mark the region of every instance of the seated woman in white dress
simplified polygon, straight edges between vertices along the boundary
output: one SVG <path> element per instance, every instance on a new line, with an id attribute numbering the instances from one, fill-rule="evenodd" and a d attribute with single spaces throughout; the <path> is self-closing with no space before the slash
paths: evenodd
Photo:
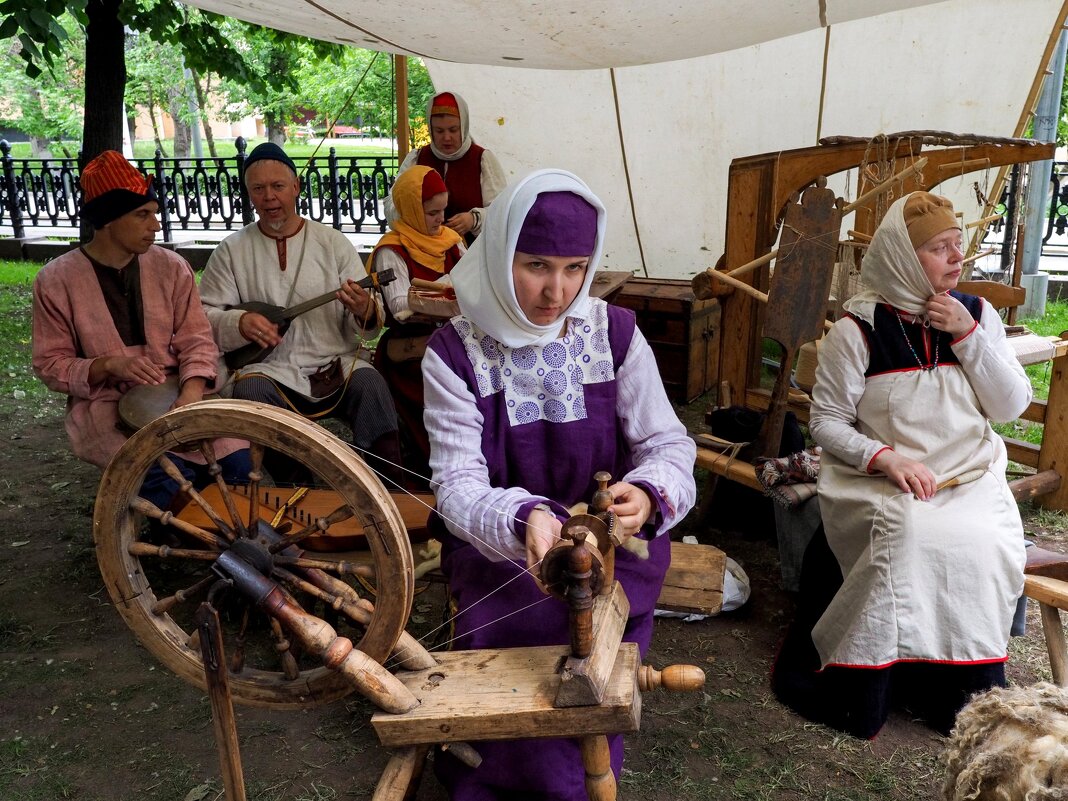
<path id="1" fill-rule="evenodd" d="M 939 731 L 949 733 L 957 712 L 971 694 L 1003 683 L 1011 620 L 1023 584 L 1024 542 L 1019 511 L 1005 479 L 1006 449 L 988 422 L 1014 420 L 1033 397 L 1029 381 L 1008 346 L 998 313 L 982 299 L 954 292 L 962 267 L 961 227 L 947 199 L 917 191 L 893 204 L 876 232 L 862 265 L 863 291 L 846 304 L 847 316 L 838 321 L 822 343 L 809 428 L 823 452 L 818 491 L 825 538 L 817 535 L 805 556 L 799 612 L 777 660 L 773 681 L 778 698 L 804 716 L 861 737 L 874 737 L 886 720 L 892 700 Z"/>

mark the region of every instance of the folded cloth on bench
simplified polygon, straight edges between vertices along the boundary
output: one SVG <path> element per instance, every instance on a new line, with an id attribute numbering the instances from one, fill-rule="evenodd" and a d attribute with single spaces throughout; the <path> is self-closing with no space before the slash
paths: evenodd
<path id="1" fill-rule="evenodd" d="M 818 445 L 780 458 L 762 457 L 754 460 L 757 479 L 763 488 L 764 494 L 782 506 L 788 508 L 795 508 L 816 494 L 816 480 L 819 474 L 820 454 L 821 450 Z"/>

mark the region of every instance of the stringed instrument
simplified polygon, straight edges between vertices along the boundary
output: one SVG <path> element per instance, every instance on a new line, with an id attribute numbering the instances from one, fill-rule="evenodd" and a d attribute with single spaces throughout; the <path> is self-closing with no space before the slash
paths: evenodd
<path id="1" fill-rule="evenodd" d="M 258 301 L 252 301 L 227 307 L 227 309 L 236 309 L 261 314 L 270 322 L 277 325 L 279 336 L 284 336 L 292 320 L 298 316 L 337 299 L 338 289 L 329 292 L 287 308 Z M 254 341 L 225 353 L 224 359 L 228 368 L 234 370 L 265 359 L 277 346 L 261 346 Z M 391 283 L 396 277 L 393 269 L 387 269 L 368 276 L 355 282 L 362 288 L 379 287 Z"/>

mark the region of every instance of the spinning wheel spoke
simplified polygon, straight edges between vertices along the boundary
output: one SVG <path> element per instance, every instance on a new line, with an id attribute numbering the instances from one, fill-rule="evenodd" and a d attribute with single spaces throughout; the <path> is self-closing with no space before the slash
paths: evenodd
<path id="1" fill-rule="evenodd" d="M 259 484 L 262 479 L 262 468 L 265 449 L 262 444 L 254 442 L 250 444 L 249 452 L 251 467 L 249 474 L 248 496 L 249 504 L 249 511 L 248 520 L 250 526 L 256 527 L 259 516 Z"/>
<path id="2" fill-rule="evenodd" d="M 195 488 L 192 484 L 181 472 L 165 452 L 158 458 L 157 462 L 167 475 L 179 484 L 179 489 L 191 498 L 204 512 L 217 527 L 226 539 L 232 541 L 235 537 L 231 528 Z"/>
<path id="3" fill-rule="evenodd" d="M 361 677 L 387 661 L 401 639 L 406 652 L 417 652 L 404 631 L 414 591 L 412 555 L 401 515 L 374 473 L 346 445 L 316 425 L 287 411 L 245 402 L 222 400 L 189 405 L 165 414 L 132 436 L 105 471 L 97 499 L 93 528 L 101 572 L 113 602 L 140 641 L 168 667 L 189 682 L 204 686 L 205 677 L 192 599 L 207 596 L 219 610 L 219 627 L 230 669 L 231 692 L 237 702 L 292 707 L 333 700 L 360 686 Z M 264 487 L 263 459 L 268 449 L 300 463 L 313 477 L 312 489 Z M 138 495 L 146 474 L 157 463 L 178 485 L 189 503 L 175 512 L 162 510 Z M 250 442 L 248 486 L 225 484 L 216 453 L 219 438 L 241 439 Z M 203 455 L 213 482 L 199 491 L 180 472 L 167 451 L 195 451 Z M 368 564 L 306 548 L 334 550 L 338 534 L 367 543 Z M 143 536 L 144 519 L 161 524 L 182 542 L 163 544 Z M 372 576 L 380 590 L 377 605 L 370 605 L 349 582 Z M 325 609 L 340 614 L 335 626 L 328 625 L 313 611 Z"/>
<path id="4" fill-rule="evenodd" d="M 331 572 L 341 575 L 356 575 L 369 578 L 374 576 L 374 571 L 371 567 L 342 560 L 337 561 L 309 558 L 305 555 L 300 557 L 285 555 L 276 555 L 273 560 L 276 565 L 314 569 Z"/>
<path id="5" fill-rule="evenodd" d="M 248 537 L 249 533 L 237 509 L 236 505 L 222 474 L 222 469 L 217 460 L 212 442 L 208 440 L 202 440 L 199 444 L 199 450 L 207 462 L 209 475 L 213 477 L 229 514 L 231 521 L 242 537 Z M 251 517 L 252 525 L 256 519 Z"/>
<path id="6" fill-rule="evenodd" d="M 161 524 L 171 526 L 209 546 L 219 548 L 225 547 L 226 542 L 216 535 L 177 517 L 170 511 L 163 511 L 147 500 L 138 496 L 132 499 L 129 504 L 131 510 L 152 519 L 158 520 Z"/>
<path id="7" fill-rule="evenodd" d="M 270 618 L 272 636 L 281 662 L 283 675 L 289 680 L 296 680 L 299 676 L 299 668 L 295 657 L 290 649 L 290 644 L 283 631 L 280 623 L 275 618 Z"/>
<path id="8" fill-rule="evenodd" d="M 217 580 L 216 576 L 209 574 L 195 584 L 185 589 L 176 591 L 173 595 L 158 601 L 152 608 L 153 614 L 162 615 L 169 613 L 175 606 L 191 600 L 207 590 Z"/>
<path id="9" fill-rule="evenodd" d="M 273 554 L 277 553 L 287 547 L 302 541 L 314 534 L 320 534 L 328 532 L 331 526 L 353 517 L 353 510 L 347 506 L 339 506 L 328 515 L 317 519 L 299 531 L 286 537 L 280 541 L 271 545 L 268 550 Z"/>

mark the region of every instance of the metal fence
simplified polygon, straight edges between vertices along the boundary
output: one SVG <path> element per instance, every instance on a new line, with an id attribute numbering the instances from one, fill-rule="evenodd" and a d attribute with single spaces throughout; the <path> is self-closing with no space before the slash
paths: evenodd
<path id="1" fill-rule="evenodd" d="M 174 231 L 234 230 L 254 221 L 253 210 L 242 180 L 247 144 L 240 136 L 235 142 L 237 152 L 233 158 L 165 158 L 158 149 L 153 158 L 132 160 L 145 175 L 152 175 L 159 202 L 163 241 L 171 241 Z M 303 182 L 297 204 L 301 215 L 349 233 L 383 233 L 387 230 L 383 202 L 396 176 L 396 157 L 338 156 L 332 146 L 325 157 L 293 158 Z M 0 185 L 0 225 L 11 225 L 16 237 L 24 237 L 26 227 L 79 227 L 82 198 L 77 158 L 48 159 L 11 158 L 11 144 L 0 139 L 0 164 L 3 170 Z"/>

